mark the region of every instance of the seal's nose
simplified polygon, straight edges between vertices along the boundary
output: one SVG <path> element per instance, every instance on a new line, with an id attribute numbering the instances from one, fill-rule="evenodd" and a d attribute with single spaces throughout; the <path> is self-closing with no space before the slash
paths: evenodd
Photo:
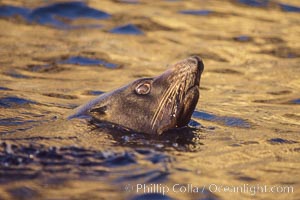
<path id="1" fill-rule="evenodd" d="M 197 65 L 198 69 L 200 72 L 201 73 L 202 73 L 204 69 L 204 65 L 202 59 L 198 56 L 193 56 L 189 58 L 189 59 Z"/>

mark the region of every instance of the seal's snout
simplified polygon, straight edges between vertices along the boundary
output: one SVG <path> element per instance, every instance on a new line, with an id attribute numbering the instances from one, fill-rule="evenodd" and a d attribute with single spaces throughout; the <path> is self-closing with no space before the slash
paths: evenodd
<path id="1" fill-rule="evenodd" d="M 193 56 L 189 58 L 189 61 L 193 63 L 197 66 L 198 72 L 199 70 L 201 74 L 202 73 L 204 69 L 204 65 L 202 59 L 198 56 Z"/>

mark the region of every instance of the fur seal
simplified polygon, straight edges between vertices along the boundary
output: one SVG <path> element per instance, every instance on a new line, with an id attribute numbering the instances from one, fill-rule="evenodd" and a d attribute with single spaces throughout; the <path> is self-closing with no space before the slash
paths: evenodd
<path id="1" fill-rule="evenodd" d="M 132 130 L 136 132 L 159 135 L 171 129 L 182 127 L 187 125 L 195 108 L 198 101 L 199 95 L 200 78 L 204 68 L 205 67 L 200 57 L 192 56 L 173 65 L 166 71 L 162 74 L 156 77 L 150 78 L 142 78 L 134 81 L 118 89 L 103 94 L 76 109 L 74 114 L 70 115 L 67 119 L 88 117 L 101 122 L 107 122 L 119 125 L 122 127 Z"/>

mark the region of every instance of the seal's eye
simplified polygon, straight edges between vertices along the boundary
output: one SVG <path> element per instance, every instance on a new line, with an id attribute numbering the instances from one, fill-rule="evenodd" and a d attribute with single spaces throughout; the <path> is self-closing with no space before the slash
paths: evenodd
<path id="1" fill-rule="evenodd" d="M 135 92 L 138 94 L 144 95 L 149 94 L 151 90 L 151 86 L 149 82 L 145 82 L 140 84 L 135 88 Z"/>

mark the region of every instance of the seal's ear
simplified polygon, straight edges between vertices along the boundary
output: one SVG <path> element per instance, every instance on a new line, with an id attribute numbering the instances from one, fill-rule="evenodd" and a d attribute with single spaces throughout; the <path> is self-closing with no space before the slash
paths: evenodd
<path id="1" fill-rule="evenodd" d="M 137 86 L 135 88 L 135 93 L 139 95 L 146 95 L 150 93 L 152 88 L 152 82 L 148 80 L 144 81 L 143 81 L 137 84 Z"/>
<path id="2" fill-rule="evenodd" d="M 99 107 L 93 107 L 93 108 L 89 110 L 89 112 L 95 115 L 105 115 L 107 110 L 107 106 L 101 106 Z"/>

